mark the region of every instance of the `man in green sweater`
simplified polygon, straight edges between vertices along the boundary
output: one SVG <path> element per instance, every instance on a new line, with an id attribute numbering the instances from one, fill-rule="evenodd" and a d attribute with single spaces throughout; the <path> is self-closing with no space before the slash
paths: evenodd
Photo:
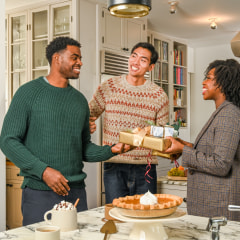
<path id="1" fill-rule="evenodd" d="M 130 146 L 119 143 L 111 146 L 99 146 L 92 143 L 89 128 L 89 112 L 88 103 L 83 94 L 78 91 L 69 84 L 69 79 L 78 79 L 82 64 L 80 46 L 79 42 L 67 37 L 59 37 L 52 41 L 46 48 L 46 56 L 50 65 L 50 72 L 48 76 L 39 78 L 27 83 L 19 88 L 13 98 L 8 111 L 5 117 L 0 138 L 0 147 L 3 152 L 14 164 L 20 168 L 21 174 L 24 178 L 22 186 L 22 203 L 23 225 L 31 224 L 37 222 L 42 221 L 44 213 L 55 205 L 63 200 L 74 203 L 80 197 L 80 202 L 77 207 L 77 211 L 82 211 L 87 209 L 86 193 L 84 180 L 87 174 L 83 172 L 83 161 L 90 162 L 97 162 L 106 160 L 118 154 L 129 150 Z"/>

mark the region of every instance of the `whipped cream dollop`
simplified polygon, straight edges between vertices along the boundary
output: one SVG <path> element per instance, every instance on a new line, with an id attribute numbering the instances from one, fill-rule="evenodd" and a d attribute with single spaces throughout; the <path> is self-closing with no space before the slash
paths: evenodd
<path id="1" fill-rule="evenodd" d="M 62 200 L 59 204 L 55 204 L 53 208 L 55 210 L 60 210 L 58 211 L 65 210 L 73 210 L 75 208 L 73 204 L 69 202 L 63 200 L 63 202 Z"/>
<path id="2" fill-rule="evenodd" d="M 149 191 L 146 193 L 141 197 L 140 198 L 140 203 L 144 205 L 153 205 L 158 203 L 157 198 L 157 197 L 150 192 Z"/>

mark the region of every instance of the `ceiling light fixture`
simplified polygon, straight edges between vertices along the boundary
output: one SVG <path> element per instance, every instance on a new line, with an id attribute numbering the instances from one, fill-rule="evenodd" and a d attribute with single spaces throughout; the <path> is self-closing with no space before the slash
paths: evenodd
<path id="1" fill-rule="evenodd" d="M 234 56 L 239 57 L 240 57 L 240 32 L 238 32 L 231 41 L 231 48 L 234 55 Z"/>
<path id="2" fill-rule="evenodd" d="M 168 3 L 170 4 L 170 8 L 169 12 L 172 14 L 175 14 L 176 12 L 176 6 L 178 2 L 174 0 L 169 0 Z"/>
<path id="3" fill-rule="evenodd" d="M 108 0 L 108 9 L 112 15 L 123 18 L 137 18 L 142 17 L 148 15 L 150 10 L 151 10 L 151 0 Z"/>
<path id="4" fill-rule="evenodd" d="M 209 21 L 211 21 L 210 28 L 214 30 L 218 28 L 217 27 L 216 18 L 209 18 Z"/>

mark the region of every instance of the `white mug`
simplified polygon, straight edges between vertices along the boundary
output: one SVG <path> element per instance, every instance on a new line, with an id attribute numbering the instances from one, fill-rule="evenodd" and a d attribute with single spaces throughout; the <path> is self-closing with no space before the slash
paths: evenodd
<path id="1" fill-rule="evenodd" d="M 74 209 L 70 210 L 57 210 L 53 209 L 48 211 L 44 214 L 44 219 L 46 222 L 47 223 L 51 225 L 59 226 L 61 231 L 69 231 L 76 230 L 77 228 L 77 211 L 75 207 Z M 51 214 L 51 218 L 49 221 L 48 216 L 50 214 Z"/>
<path id="2" fill-rule="evenodd" d="M 51 226 L 47 225 L 49 226 L 42 226 L 35 229 L 35 240 L 60 240 L 60 227 L 56 226 Z"/>

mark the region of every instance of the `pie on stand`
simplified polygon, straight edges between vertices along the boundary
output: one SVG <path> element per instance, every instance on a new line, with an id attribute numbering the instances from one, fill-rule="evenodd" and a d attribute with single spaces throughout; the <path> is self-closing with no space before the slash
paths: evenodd
<path id="1" fill-rule="evenodd" d="M 182 198 L 174 195 L 166 194 L 152 194 L 149 192 L 144 195 L 127 196 L 123 198 L 114 199 L 113 204 L 116 208 L 111 209 L 109 213 L 111 217 L 124 222 L 134 222 L 133 228 L 129 237 L 129 240 L 167 240 L 168 237 L 161 222 L 168 221 L 173 221 L 182 217 L 187 213 L 182 210 L 177 208 L 182 202 Z"/>

